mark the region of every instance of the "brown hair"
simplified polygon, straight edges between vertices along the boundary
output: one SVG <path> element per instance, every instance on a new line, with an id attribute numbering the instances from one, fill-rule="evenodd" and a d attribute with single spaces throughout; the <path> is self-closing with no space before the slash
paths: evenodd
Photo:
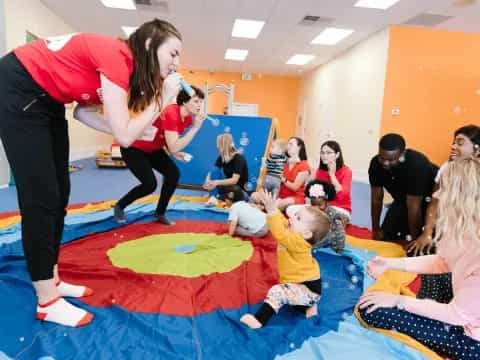
<path id="1" fill-rule="evenodd" d="M 160 109 L 161 107 L 160 101 L 162 93 L 163 80 L 160 74 L 160 66 L 158 61 L 157 52 L 158 48 L 170 37 L 175 37 L 182 41 L 181 34 L 172 24 L 163 20 L 156 19 L 145 23 L 129 36 L 127 43 L 132 53 L 134 65 L 134 69 L 130 78 L 130 88 L 128 104 L 129 109 L 134 113 L 143 111 L 152 101 L 156 101 Z M 150 44 L 147 51 L 145 44 L 148 39 L 150 39 Z"/>
<path id="2" fill-rule="evenodd" d="M 337 155 L 338 152 L 339 156 L 336 160 L 336 169 L 339 169 L 344 166 L 344 162 L 343 155 L 341 148 L 338 142 L 331 140 L 330 140 L 323 143 L 320 148 L 320 153 L 325 145 L 326 146 L 327 146 L 333 150 Z M 328 166 L 326 165 L 320 160 L 319 169 L 326 171 L 328 171 Z"/>
<path id="3" fill-rule="evenodd" d="M 300 160 L 307 160 L 306 146 L 304 140 L 298 137 L 290 137 L 288 141 L 295 139 L 296 142 L 298 147 L 299 147 L 299 153 L 298 155 Z M 287 151 L 287 155 L 288 157 L 288 153 Z"/>
<path id="4" fill-rule="evenodd" d="M 318 241 L 325 237 L 329 231 L 331 225 L 330 220 L 326 213 L 318 208 L 313 206 L 305 207 L 313 217 L 312 224 L 310 230 L 312 233 L 312 237 L 309 239 L 304 239 L 308 242 L 313 245 Z"/>

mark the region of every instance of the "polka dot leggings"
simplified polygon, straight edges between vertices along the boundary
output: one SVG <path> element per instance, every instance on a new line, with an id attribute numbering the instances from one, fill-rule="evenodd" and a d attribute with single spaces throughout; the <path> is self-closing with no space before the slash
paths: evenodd
<path id="1" fill-rule="evenodd" d="M 360 316 L 368 325 L 378 328 L 401 332 L 413 338 L 440 355 L 445 356 L 453 360 L 459 359 L 464 360 L 475 359 L 480 360 L 480 342 L 476 341 L 464 334 L 464 329 L 460 326 L 453 326 L 442 322 L 417 315 L 395 308 L 380 308 L 369 314 L 366 313 L 366 309 L 360 309 Z M 421 288 L 418 295 L 419 298 L 429 298 L 444 303 L 449 302 L 452 297 L 451 278 L 451 274 L 446 275 L 422 275 Z"/>

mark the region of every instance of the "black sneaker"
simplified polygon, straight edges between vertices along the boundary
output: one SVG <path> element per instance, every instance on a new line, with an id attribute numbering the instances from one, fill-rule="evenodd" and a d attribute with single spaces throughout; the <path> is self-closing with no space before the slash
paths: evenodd
<path id="1" fill-rule="evenodd" d="M 162 224 L 172 226 L 170 225 L 175 225 L 175 222 L 170 220 L 164 215 L 162 215 L 156 214 L 155 217 L 157 222 L 161 223 Z"/>
<path id="2" fill-rule="evenodd" d="M 118 223 L 125 223 L 126 221 L 124 213 L 124 210 L 117 205 L 115 205 L 114 208 L 114 220 Z"/>

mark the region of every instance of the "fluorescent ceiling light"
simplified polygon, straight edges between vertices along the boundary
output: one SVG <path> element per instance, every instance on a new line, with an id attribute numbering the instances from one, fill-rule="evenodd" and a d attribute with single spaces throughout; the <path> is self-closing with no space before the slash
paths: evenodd
<path id="1" fill-rule="evenodd" d="M 261 21 L 248 20 L 242 19 L 236 19 L 233 26 L 232 33 L 232 37 L 247 38 L 252 39 L 256 39 L 264 26 L 265 22 Z"/>
<path id="2" fill-rule="evenodd" d="M 126 26 L 121 26 L 122 29 L 127 37 L 129 37 L 137 28 L 138 27 Z"/>
<path id="3" fill-rule="evenodd" d="M 316 38 L 311 41 L 312 44 L 330 45 L 334 45 L 336 44 L 354 32 L 354 30 L 349 29 L 331 28 L 327 28 L 319 34 Z"/>
<path id="4" fill-rule="evenodd" d="M 240 61 L 244 61 L 248 54 L 248 50 L 240 49 L 227 49 L 225 55 L 225 59 L 228 60 Z"/>
<path id="5" fill-rule="evenodd" d="M 134 1 L 135 0 L 100 0 L 103 4 L 105 7 L 123 9 L 131 10 L 135 10 L 136 8 Z"/>
<path id="6" fill-rule="evenodd" d="M 360 0 L 353 6 L 358 7 L 380 9 L 385 10 L 389 8 L 398 2 L 400 0 Z"/>
<path id="7" fill-rule="evenodd" d="M 313 55 L 297 54 L 293 56 L 286 62 L 286 64 L 293 65 L 304 65 L 313 60 L 315 56 Z"/>

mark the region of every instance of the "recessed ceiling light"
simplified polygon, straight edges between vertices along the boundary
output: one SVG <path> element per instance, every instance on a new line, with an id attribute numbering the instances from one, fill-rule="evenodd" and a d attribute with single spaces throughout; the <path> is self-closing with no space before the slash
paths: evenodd
<path id="1" fill-rule="evenodd" d="M 316 38 L 311 41 L 312 44 L 330 45 L 334 45 L 336 44 L 354 32 L 354 30 L 349 29 L 331 28 L 327 28 L 319 34 Z"/>
<path id="2" fill-rule="evenodd" d="M 103 4 L 105 7 L 123 9 L 131 10 L 135 10 L 136 8 L 134 1 L 135 0 L 100 0 Z"/>
<path id="3" fill-rule="evenodd" d="M 293 65 L 304 65 L 313 60 L 315 56 L 313 55 L 297 54 L 293 56 L 286 62 L 286 64 Z"/>
<path id="4" fill-rule="evenodd" d="M 232 37 L 246 38 L 253 39 L 257 38 L 263 27 L 266 22 L 260 21 L 249 20 L 241 19 L 236 19 L 233 26 L 232 33 Z"/>
<path id="5" fill-rule="evenodd" d="M 137 28 L 138 27 L 126 26 L 121 26 L 122 29 L 127 37 L 129 37 Z"/>
<path id="6" fill-rule="evenodd" d="M 240 61 L 244 61 L 248 54 L 248 50 L 240 49 L 227 49 L 225 55 L 225 59 L 228 60 Z"/>
<path id="7" fill-rule="evenodd" d="M 401 0 L 360 0 L 353 6 L 358 7 L 380 9 L 385 10 L 389 8 Z"/>

